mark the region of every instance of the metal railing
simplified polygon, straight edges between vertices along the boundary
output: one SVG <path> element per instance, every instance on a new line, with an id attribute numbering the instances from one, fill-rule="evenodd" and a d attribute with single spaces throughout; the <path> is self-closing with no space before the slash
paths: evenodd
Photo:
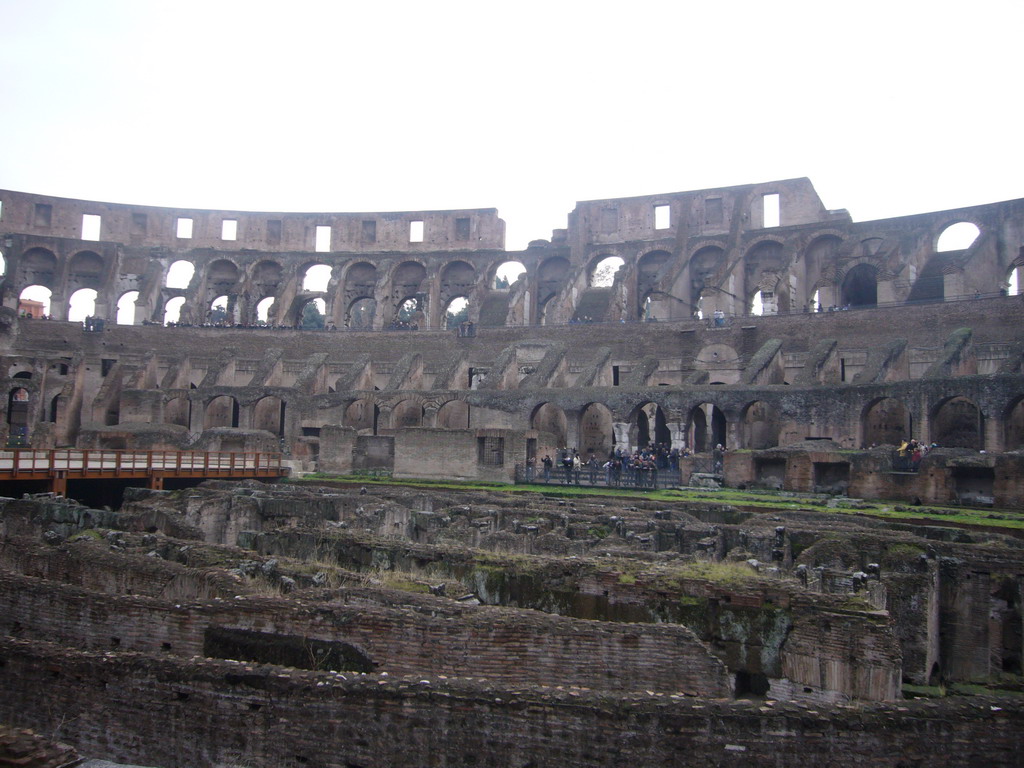
<path id="1" fill-rule="evenodd" d="M 584 466 L 580 470 L 566 469 L 561 466 L 555 466 L 547 473 L 543 467 L 529 467 L 518 463 L 515 468 L 515 484 L 533 484 L 590 487 L 647 489 L 655 490 L 659 488 L 671 487 L 679 484 L 679 472 L 668 468 L 656 469 L 609 468 Z"/>

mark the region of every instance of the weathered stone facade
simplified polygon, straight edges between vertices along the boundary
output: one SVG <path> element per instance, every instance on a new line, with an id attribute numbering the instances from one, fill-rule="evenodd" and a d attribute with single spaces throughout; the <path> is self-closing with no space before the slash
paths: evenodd
<path id="1" fill-rule="evenodd" d="M 493 209 L 369 214 L 239 213 L 115 205 L 0 191 L 0 236 L 5 262 L 0 323 L 6 433 L 35 448 L 199 448 L 207 450 L 286 450 L 295 470 L 387 469 L 399 476 L 512 480 L 515 465 L 569 446 L 600 457 L 655 442 L 700 453 L 721 442 L 729 449 L 769 450 L 827 437 L 842 451 L 896 443 L 905 436 L 964 451 L 1011 452 L 1024 447 L 1023 302 L 1012 291 L 1024 261 L 1024 204 L 1021 200 L 871 222 L 854 222 L 845 211 L 826 211 L 806 178 L 740 187 L 578 203 L 564 229 L 520 252 L 503 251 L 503 224 Z M 827 459 L 858 493 L 945 502 L 978 497 L 1001 506 L 1021 505 L 1024 494 L 1016 459 L 989 459 L 984 467 L 933 458 L 929 477 L 904 478 L 881 462 L 861 471 L 858 461 Z M 51 291 L 51 322 L 18 318 L 19 296 L 32 284 Z M 99 331 L 64 321 L 74 292 L 95 291 Z M 725 480 L 732 484 L 757 480 L 759 466 L 790 461 L 792 454 L 728 462 Z M 939 250 L 944 231 L 955 224 L 974 224 L 980 233 L 968 247 Z M 283 330 L 301 322 L 304 306 L 322 300 L 330 330 Z M 457 299 L 467 299 L 469 325 L 445 330 L 447 308 Z M 313 264 L 331 268 L 325 291 L 304 287 L 306 273 Z M 185 287 L 167 287 L 172 264 L 185 261 L 195 268 Z M 225 302 L 229 327 L 201 327 L 218 297 Z M 598 265 L 611 256 L 623 260 L 610 285 L 598 284 Z M 782 472 L 785 488 L 813 490 L 795 466 Z M 495 277 L 507 261 L 526 271 L 507 288 Z M 135 294 L 134 325 L 117 325 L 118 307 Z M 180 303 L 182 326 L 162 327 L 171 301 Z M 766 200 L 777 195 L 779 221 L 765 220 Z M 261 301 L 272 327 L 253 328 Z"/>

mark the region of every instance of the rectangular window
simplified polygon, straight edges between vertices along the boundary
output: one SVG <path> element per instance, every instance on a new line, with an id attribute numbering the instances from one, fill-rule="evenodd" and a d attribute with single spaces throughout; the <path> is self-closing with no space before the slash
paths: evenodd
<path id="1" fill-rule="evenodd" d="M 612 367 L 613 386 L 619 386 L 620 382 L 620 367 L 616 365 Z"/>
<path id="2" fill-rule="evenodd" d="M 504 438 L 500 437 L 478 437 L 478 464 L 483 466 L 500 467 L 504 466 Z"/>
<path id="3" fill-rule="evenodd" d="M 273 245 L 281 244 L 282 234 L 282 220 L 267 220 L 267 243 Z"/>
<path id="4" fill-rule="evenodd" d="M 377 222 L 374 220 L 363 220 L 361 227 L 361 241 L 365 244 L 371 244 L 376 243 L 377 235 Z"/>
<path id="5" fill-rule="evenodd" d="M 331 249 L 331 227 L 324 225 L 318 225 L 315 231 L 315 252 L 329 252 Z"/>
<path id="6" fill-rule="evenodd" d="M 468 241 L 470 238 L 470 233 L 471 227 L 469 218 L 456 218 L 455 223 L 455 239 L 458 241 Z"/>
<path id="7" fill-rule="evenodd" d="M 111 359 L 101 359 L 101 376 L 106 377 L 114 366 L 117 360 Z"/>
<path id="8" fill-rule="evenodd" d="M 780 195 L 776 193 L 774 194 L 767 194 L 763 196 L 763 207 L 764 215 L 763 226 L 766 228 L 780 226 Z"/>
<path id="9" fill-rule="evenodd" d="M 146 234 L 148 223 L 148 219 L 147 214 L 141 213 L 132 213 L 132 234 L 138 234 L 142 235 Z"/>
<path id="10" fill-rule="evenodd" d="M 658 230 L 670 228 L 670 205 L 655 205 L 654 209 L 655 229 Z"/>
<path id="11" fill-rule="evenodd" d="M 176 236 L 180 239 L 188 239 L 192 238 L 193 230 L 193 221 L 191 218 L 179 217 L 176 223 Z"/>
<path id="12" fill-rule="evenodd" d="M 237 227 L 238 223 L 237 220 L 227 219 L 222 220 L 222 227 L 221 240 L 232 241 L 237 240 Z"/>
<path id="13" fill-rule="evenodd" d="M 36 204 L 34 211 L 34 226 L 41 227 L 50 227 L 52 219 L 52 206 L 48 204 Z"/>
<path id="14" fill-rule="evenodd" d="M 421 220 L 410 221 L 409 238 L 409 243 L 422 243 L 424 240 L 424 222 Z"/>
<path id="15" fill-rule="evenodd" d="M 840 361 L 840 378 L 841 382 L 846 382 L 846 366 L 845 359 L 841 358 Z"/>
<path id="16" fill-rule="evenodd" d="M 705 223 L 711 225 L 720 225 L 724 223 L 723 208 L 723 203 L 722 198 L 710 198 L 705 201 Z"/>
<path id="17" fill-rule="evenodd" d="M 83 240 L 98 241 L 100 238 L 101 220 L 101 216 L 92 214 L 83 214 L 82 221 L 82 233 L 81 237 Z"/>

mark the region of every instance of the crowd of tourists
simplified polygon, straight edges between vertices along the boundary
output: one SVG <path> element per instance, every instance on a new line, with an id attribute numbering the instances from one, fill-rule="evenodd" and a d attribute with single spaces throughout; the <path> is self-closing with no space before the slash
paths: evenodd
<path id="1" fill-rule="evenodd" d="M 558 483 L 579 485 L 583 482 L 590 485 L 604 484 L 610 487 L 629 485 L 640 487 L 658 487 L 658 472 L 667 470 L 678 474 L 680 458 L 689 455 L 688 451 L 670 447 L 666 444 L 653 444 L 631 452 L 619 448 L 614 450 L 604 459 L 599 459 L 592 450 L 585 459 L 576 448 L 558 450 L 554 459 L 548 453 L 538 462 L 535 456 L 526 461 L 525 472 L 526 482 L 549 482 L 554 478 Z"/>

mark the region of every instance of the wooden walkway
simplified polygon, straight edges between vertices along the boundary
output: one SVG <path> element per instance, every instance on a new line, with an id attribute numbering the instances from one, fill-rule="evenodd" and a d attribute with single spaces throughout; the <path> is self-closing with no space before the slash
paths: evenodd
<path id="1" fill-rule="evenodd" d="M 140 451 L 64 449 L 46 450 L 0 450 L 0 482 L 7 480 L 47 480 L 51 491 L 64 494 L 68 480 L 145 479 L 149 488 L 162 489 L 165 478 L 220 478 L 224 479 L 279 478 L 288 474 L 288 468 L 282 465 L 282 456 L 276 453 L 214 452 L 160 450 Z"/>

